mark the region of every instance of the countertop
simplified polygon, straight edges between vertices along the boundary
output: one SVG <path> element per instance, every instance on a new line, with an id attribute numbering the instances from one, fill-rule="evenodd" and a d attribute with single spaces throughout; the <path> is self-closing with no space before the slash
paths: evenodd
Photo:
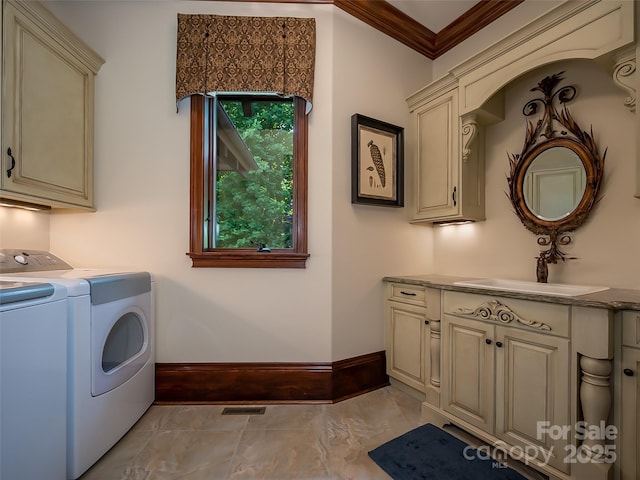
<path id="1" fill-rule="evenodd" d="M 493 288 L 486 288 L 455 285 L 454 282 L 480 279 L 477 277 L 461 277 L 431 274 L 425 275 L 387 276 L 383 278 L 383 282 L 390 282 L 424 286 L 443 290 L 463 292 L 539 301 L 550 303 L 564 304 L 589 307 L 604 308 L 616 311 L 621 310 L 633 310 L 640 311 L 640 290 L 614 288 L 594 293 L 576 296 L 564 296 L 510 291 Z"/>

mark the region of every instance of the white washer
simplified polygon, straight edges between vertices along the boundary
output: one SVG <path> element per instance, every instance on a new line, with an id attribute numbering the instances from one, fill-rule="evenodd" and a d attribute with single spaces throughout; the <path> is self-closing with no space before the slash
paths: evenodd
<path id="1" fill-rule="evenodd" d="M 0 249 L 0 279 L 42 281 L 65 286 L 68 297 L 68 386 L 67 479 L 76 480 L 116 443 L 134 424 L 153 402 L 155 395 L 154 320 L 153 282 L 149 272 L 128 272 L 108 270 L 75 269 L 50 253 L 41 251 Z"/>
<path id="2" fill-rule="evenodd" d="M 39 479 L 66 480 L 67 378 L 67 305 L 65 289 L 59 286 L 43 283 L 0 281 L 0 479 L 7 480 Z"/>

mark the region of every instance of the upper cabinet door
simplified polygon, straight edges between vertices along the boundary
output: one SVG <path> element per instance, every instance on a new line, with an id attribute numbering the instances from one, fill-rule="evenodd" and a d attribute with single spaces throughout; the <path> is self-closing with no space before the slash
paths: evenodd
<path id="1" fill-rule="evenodd" d="M 477 115 L 473 114 L 461 117 L 459 113 L 459 89 L 450 78 L 446 77 L 421 90 L 408 99 L 409 106 L 412 113 L 412 127 L 408 139 L 413 143 L 415 151 L 414 162 L 415 182 L 414 205 L 412 223 L 427 222 L 431 223 L 485 219 L 484 198 L 484 131 L 481 124 L 491 117 L 485 115 L 484 111 Z M 490 102 L 490 108 L 501 107 L 500 102 Z"/>
<path id="2" fill-rule="evenodd" d="M 2 144 L 1 196 L 51 206 L 93 208 L 93 149 L 94 83 L 95 74 L 103 61 L 40 5 L 34 2 L 25 3 L 12 1 L 3 4 L 3 25 L 4 47 L 3 53 Z"/>
<path id="3" fill-rule="evenodd" d="M 414 220 L 421 220 L 455 216 L 459 212 L 458 191 L 459 176 L 457 159 L 458 155 L 458 108 L 457 89 L 450 91 L 435 99 L 428 102 L 414 111 L 417 132 L 416 145 L 417 156 L 416 169 L 416 190 Z"/>

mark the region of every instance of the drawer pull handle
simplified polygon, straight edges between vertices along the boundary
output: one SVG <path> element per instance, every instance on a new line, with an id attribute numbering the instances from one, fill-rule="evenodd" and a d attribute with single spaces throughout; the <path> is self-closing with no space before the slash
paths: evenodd
<path id="1" fill-rule="evenodd" d="M 486 340 L 485 338 L 485 342 L 488 346 L 489 345 L 492 343 L 492 340 L 488 338 Z"/>
<path id="2" fill-rule="evenodd" d="M 497 343 L 496 341 L 496 345 L 498 348 L 502 347 L 503 343 L 502 345 L 502 342 L 498 341 Z"/>
<path id="3" fill-rule="evenodd" d="M 399 292 L 404 295 L 411 296 L 416 296 L 416 293 L 412 293 L 403 291 Z"/>
<path id="4" fill-rule="evenodd" d="M 628 369 L 624 369 L 623 372 L 626 376 L 630 376 L 630 377 L 634 375 L 634 374 L 633 370 L 626 368 Z"/>
<path id="5" fill-rule="evenodd" d="M 429 323 L 429 320 L 424 320 L 424 324 L 427 325 L 429 325 L 430 321 Z"/>

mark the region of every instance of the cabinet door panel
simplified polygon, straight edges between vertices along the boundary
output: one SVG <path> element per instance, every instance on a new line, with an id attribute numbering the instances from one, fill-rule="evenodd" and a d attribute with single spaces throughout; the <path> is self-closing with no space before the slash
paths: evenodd
<path id="1" fill-rule="evenodd" d="M 538 422 L 548 422 L 548 425 L 569 425 L 569 341 L 549 335 L 501 327 L 496 327 L 496 341 L 502 346 L 496 347 L 496 435 L 510 444 L 523 446 L 532 445 L 552 453 L 548 464 L 568 473 L 569 465 L 563 461 L 567 453 L 564 447 L 571 438 L 554 440 L 545 435 L 538 439 Z M 537 459 L 542 460 L 542 454 Z"/>
<path id="2" fill-rule="evenodd" d="M 476 426 L 489 433 L 493 433 L 494 415 L 494 401 L 493 376 L 494 348 L 492 344 L 488 344 L 487 340 L 491 341 L 493 326 L 477 321 L 457 318 L 445 315 L 442 322 L 442 353 L 443 371 L 442 392 L 443 409 Z"/>
<path id="3" fill-rule="evenodd" d="M 61 58 L 58 52 L 42 43 L 27 32 L 23 32 L 21 37 L 22 67 L 16 74 L 16 82 L 19 87 L 20 94 L 15 100 L 15 111 L 20 117 L 15 134 L 14 151 L 19 161 L 15 181 L 50 190 L 67 192 L 71 194 L 85 196 L 86 185 L 85 128 L 86 121 L 84 104 L 85 74 Z"/>
<path id="4" fill-rule="evenodd" d="M 458 202 L 454 201 L 453 188 L 458 184 L 458 142 L 457 89 L 420 108 L 416 113 L 418 141 L 418 170 L 416 192 L 417 197 L 415 215 L 416 219 L 442 217 L 456 214 L 458 210 Z"/>
<path id="5" fill-rule="evenodd" d="M 622 374 L 622 407 L 620 431 L 621 445 L 621 480 L 637 480 L 640 473 L 640 443 L 637 436 L 640 431 L 640 382 L 638 378 L 640 374 L 640 349 L 622 347 L 622 368 L 631 370 L 632 376 Z"/>
<path id="6" fill-rule="evenodd" d="M 387 356 L 387 374 L 407 384 L 420 391 L 425 392 L 426 367 L 425 350 L 429 346 L 425 342 L 428 338 L 428 328 L 425 329 L 425 309 L 400 303 L 388 302 L 386 342 Z"/>
<path id="7" fill-rule="evenodd" d="M 3 5 L 4 46 L 3 51 L 2 161 L 7 161 L 9 147 L 15 160 L 15 167 L 9 176 L 3 169 L 0 184 L 2 196 L 52 206 L 93 207 L 93 119 L 94 75 L 102 61 L 47 11 L 37 3 L 7 2 Z"/>
<path id="8" fill-rule="evenodd" d="M 640 348 L 640 312 L 636 311 L 626 311 L 622 313 L 622 345 Z"/>

